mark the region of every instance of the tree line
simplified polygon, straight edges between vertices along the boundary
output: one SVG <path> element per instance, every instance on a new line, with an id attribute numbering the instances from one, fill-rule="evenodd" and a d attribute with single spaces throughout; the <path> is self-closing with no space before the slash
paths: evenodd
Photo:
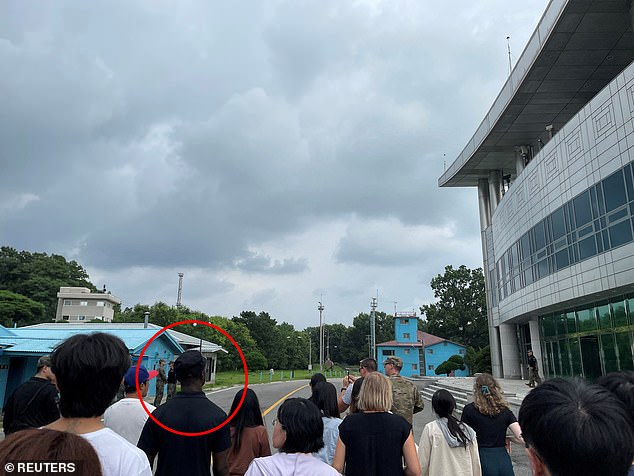
<path id="1" fill-rule="evenodd" d="M 245 311 L 231 318 L 203 313 L 184 306 L 177 308 L 158 301 L 154 305 L 140 304 L 124 309 L 115 308 L 114 322 L 143 322 L 145 312 L 149 312 L 152 324 L 163 326 L 179 321 L 195 319 L 212 323 L 229 333 L 240 344 L 250 369 L 265 369 L 306 368 L 311 361 L 315 369 L 319 364 L 319 326 L 298 330 L 288 323 L 278 321 L 267 312 Z M 82 266 L 74 260 L 68 261 L 61 255 L 21 251 L 4 246 L 0 248 L 0 323 L 7 328 L 54 321 L 57 305 L 57 293 L 61 286 L 84 286 L 94 292 L 99 292 Z M 444 273 L 433 278 L 430 285 L 437 301 L 419 308 L 425 317 L 418 320 L 420 329 L 443 338 L 467 345 L 468 349 L 465 361 L 472 371 L 485 371 L 490 368 L 484 277 L 481 269 L 447 266 Z M 352 325 L 328 324 L 324 326 L 324 359 L 328 362 L 355 363 L 369 355 L 369 313 L 359 313 L 353 320 Z M 218 361 L 221 370 L 241 368 L 242 364 L 237 351 L 224 335 L 206 326 L 184 326 L 179 331 L 217 343 L 227 350 L 228 354 L 221 353 Z M 394 340 L 394 317 L 383 312 L 376 311 L 376 343 Z"/>

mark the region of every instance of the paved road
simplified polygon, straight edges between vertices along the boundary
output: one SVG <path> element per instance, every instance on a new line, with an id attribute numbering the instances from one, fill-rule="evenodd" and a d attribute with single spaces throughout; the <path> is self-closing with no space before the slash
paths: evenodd
<path id="1" fill-rule="evenodd" d="M 272 432 L 272 420 L 276 417 L 278 405 L 289 396 L 307 398 L 311 395 L 307 379 L 288 382 L 276 382 L 268 384 L 255 384 L 249 386 L 257 393 L 265 418 L 265 423 L 271 440 Z M 528 476 L 532 475 L 524 450 L 521 446 L 513 444 L 511 457 L 513 462 L 516 476 Z M 435 418 L 431 410 L 430 402 L 426 402 L 425 409 L 414 416 L 413 427 L 414 439 L 418 443 L 424 426 Z M 229 413 L 234 396 L 240 387 L 236 387 L 213 392 L 208 396 L 212 401 Z M 340 379 L 330 381 L 338 388 L 341 384 Z"/>

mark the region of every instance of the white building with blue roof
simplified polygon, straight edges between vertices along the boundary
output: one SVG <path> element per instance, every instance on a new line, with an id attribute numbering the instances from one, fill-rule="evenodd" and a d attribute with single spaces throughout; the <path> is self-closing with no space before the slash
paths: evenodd
<path id="1" fill-rule="evenodd" d="M 143 348 L 162 327 L 153 324 L 135 323 L 87 323 L 83 324 L 61 323 L 44 323 L 31 326 L 10 329 L 0 326 L 0 401 L 3 407 L 7 399 L 19 385 L 36 373 L 37 360 L 43 355 L 50 354 L 57 345 L 71 336 L 80 333 L 106 332 L 115 335 L 123 340 L 130 352 L 132 364 L 136 366 Z M 219 345 L 170 329 L 158 336 L 149 346 L 143 355 L 142 364 L 149 369 L 158 368 L 159 361 L 163 359 L 167 362 L 173 360 L 186 350 L 199 348 L 207 358 L 206 381 L 215 381 L 217 352 L 227 352 Z M 155 387 L 151 385 L 149 395 L 155 395 Z"/>

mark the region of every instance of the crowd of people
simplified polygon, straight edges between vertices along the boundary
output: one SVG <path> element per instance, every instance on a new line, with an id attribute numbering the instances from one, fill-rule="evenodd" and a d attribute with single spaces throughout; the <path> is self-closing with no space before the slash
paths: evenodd
<path id="1" fill-rule="evenodd" d="M 535 386 L 524 399 L 516 419 L 497 381 L 489 374 L 478 374 L 474 380 L 474 398 L 456 418 L 456 398 L 446 389 L 435 391 L 431 403 L 436 418 L 425 426 L 417 447 L 412 430 L 412 416 L 425 407 L 416 386 L 400 375 L 402 359 L 392 356 L 383 361 L 384 373 L 378 372 L 375 359 L 364 359 L 359 365 L 359 377 L 345 376 L 340 391 L 321 374 L 312 376 L 310 399 L 288 398 L 280 405 L 273 423 L 272 452 L 258 397 L 252 389 L 240 389 L 235 396 L 229 414 L 234 416 L 227 425 L 227 414 L 203 393 L 206 358 L 197 350 L 186 351 L 170 363 L 167 375 L 162 360 L 157 371 L 131 365 L 128 350 L 120 339 L 107 333 L 76 334 L 60 344 L 51 355 L 39 359 L 36 375 L 14 392 L 5 405 L 4 426 L 6 437 L 0 444 L 0 475 L 11 473 L 13 462 L 40 462 L 36 470 L 101 476 L 202 475 L 255 476 L 312 475 L 422 475 L 505 476 L 514 474 L 508 450 L 510 441 L 524 445 L 533 473 L 539 476 L 634 475 L 634 371 L 611 373 L 592 384 L 579 380 L 550 379 L 542 383 L 534 363 L 530 386 Z M 136 391 L 146 398 L 152 378 L 161 388 L 153 405 L 141 402 Z M 124 397 L 112 404 L 122 383 Z M 167 399 L 162 405 L 163 387 L 167 384 Z M 176 392 L 177 380 L 182 391 Z"/>

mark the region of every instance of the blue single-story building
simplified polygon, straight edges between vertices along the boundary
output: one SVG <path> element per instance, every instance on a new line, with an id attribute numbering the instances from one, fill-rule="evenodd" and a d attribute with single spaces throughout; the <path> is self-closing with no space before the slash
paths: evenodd
<path id="1" fill-rule="evenodd" d="M 132 364 L 136 364 L 143 348 L 152 337 L 161 327 L 153 324 L 133 323 L 88 323 L 84 324 L 58 323 L 45 323 L 21 328 L 5 328 L 0 325 L 0 402 L 3 408 L 7 399 L 19 385 L 27 380 L 36 373 L 36 368 L 39 357 L 49 354 L 61 342 L 74 334 L 83 333 L 105 332 L 115 335 L 123 340 L 130 352 Z M 215 380 L 216 355 L 218 351 L 227 352 L 223 348 L 215 344 L 170 329 L 162 334 L 152 342 L 144 354 L 142 364 L 149 369 L 156 369 L 160 360 L 163 359 L 167 362 L 173 360 L 186 350 L 193 348 L 200 349 L 208 358 L 207 380 Z M 149 395 L 155 395 L 155 385 L 150 385 Z"/>
<path id="2" fill-rule="evenodd" d="M 380 372 L 384 372 L 382 365 L 386 358 L 392 356 L 400 357 L 403 361 L 403 367 L 400 374 L 405 377 L 424 376 L 436 376 L 435 371 L 436 367 L 453 355 L 466 356 L 466 346 L 448 340 L 419 330 L 416 313 L 396 313 L 395 320 L 395 340 L 377 344 L 377 358 Z M 456 370 L 453 376 L 469 376 L 469 370 L 465 364 L 465 370 Z"/>

